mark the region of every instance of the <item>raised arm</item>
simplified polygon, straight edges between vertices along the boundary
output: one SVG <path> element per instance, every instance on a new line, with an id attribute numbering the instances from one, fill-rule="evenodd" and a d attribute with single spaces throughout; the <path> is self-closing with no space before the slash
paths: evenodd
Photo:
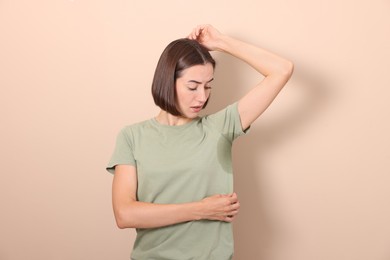
<path id="1" fill-rule="evenodd" d="M 215 195 L 204 199 L 200 201 L 180 204 L 156 204 L 137 201 L 136 197 L 137 183 L 136 167 L 129 165 L 116 165 L 112 190 L 112 195 L 114 214 L 118 228 L 153 228 L 165 226 L 183 222 L 205 219 L 232 222 L 238 211 L 239 205 L 236 193 L 229 195 Z"/>
<path id="2" fill-rule="evenodd" d="M 239 100 L 238 107 L 239 112 L 243 129 L 247 129 L 269 106 L 290 78 L 293 72 L 293 63 L 275 54 L 263 49 L 220 33 L 220 32 L 210 25 L 200 25 L 191 32 L 188 38 L 196 40 L 210 50 L 224 52 L 234 56 L 244 61 L 264 76 L 264 79 L 260 82 L 243 97 Z"/>

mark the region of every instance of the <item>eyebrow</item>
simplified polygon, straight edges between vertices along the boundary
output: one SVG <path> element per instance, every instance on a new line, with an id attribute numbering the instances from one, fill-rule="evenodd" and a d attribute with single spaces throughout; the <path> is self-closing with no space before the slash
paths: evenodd
<path id="1" fill-rule="evenodd" d="M 198 84 L 202 84 L 203 83 L 195 80 L 190 80 L 187 82 L 190 82 Z M 207 83 L 208 83 L 214 80 L 214 78 L 212 78 L 212 79 L 206 82 Z"/>

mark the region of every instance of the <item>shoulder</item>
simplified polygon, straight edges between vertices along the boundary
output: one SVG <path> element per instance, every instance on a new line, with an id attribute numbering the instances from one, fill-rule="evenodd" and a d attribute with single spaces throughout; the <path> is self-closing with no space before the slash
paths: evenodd
<path id="1" fill-rule="evenodd" d="M 144 128 L 149 126 L 151 122 L 152 119 L 147 119 L 149 120 L 146 120 L 123 126 L 121 130 L 123 132 L 127 132 L 136 131 L 136 130 Z"/>
<path id="2" fill-rule="evenodd" d="M 236 103 L 231 104 L 215 113 L 206 116 L 202 118 L 205 123 L 211 126 L 219 132 L 230 140 L 234 140 L 237 137 L 245 133 L 247 131 L 242 129 L 242 126 L 239 112 L 238 111 L 238 102 L 234 102 Z"/>
<path id="3" fill-rule="evenodd" d="M 201 118 L 203 121 L 210 122 L 217 122 L 221 120 L 225 120 L 225 119 L 233 114 L 238 114 L 237 102 L 234 103 L 229 105 L 224 108 L 221 109 L 214 113 L 208 114 L 204 116 Z"/>
<path id="4" fill-rule="evenodd" d="M 151 120 L 152 119 L 148 119 L 143 121 L 127 125 L 123 126 L 120 130 L 119 134 L 131 139 L 143 132 L 146 128 L 150 128 Z"/>

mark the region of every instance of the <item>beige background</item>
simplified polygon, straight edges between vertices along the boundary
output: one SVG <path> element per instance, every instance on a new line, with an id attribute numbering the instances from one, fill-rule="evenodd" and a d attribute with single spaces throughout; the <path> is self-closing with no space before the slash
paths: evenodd
<path id="1" fill-rule="evenodd" d="M 242 207 L 234 228 L 236 240 L 236 260 L 390 260 L 390 151 L 390 130 L 388 102 L 390 95 L 388 72 L 390 68 L 390 2 L 386 0 L 361 1 L 345 0 L 314 1 L 310 0 L 236 1 L 182 1 L 24 0 L 0 0 L 0 70 L 1 156 L 2 174 L 0 188 L 0 260 L 57 259 L 129 259 L 134 235 L 134 230 L 120 230 L 116 228 L 111 207 L 111 176 L 103 170 L 113 150 L 116 134 L 122 126 L 155 116 L 157 111 L 150 94 L 150 85 L 157 60 L 164 47 L 172 40 L 185 36 L 198 23 L 211 23 L 223 32 L 274 51 L 294 61 L 296 73 L 271 107 L 252 127 L 250 134 L 238 140 L 234 149 L 235 185 Z M 218 64 L 211 104 L 206 112 L 212 112 L 236 100 L 262 78 L 243 63 L 225 55 L 215 54 Z"/>

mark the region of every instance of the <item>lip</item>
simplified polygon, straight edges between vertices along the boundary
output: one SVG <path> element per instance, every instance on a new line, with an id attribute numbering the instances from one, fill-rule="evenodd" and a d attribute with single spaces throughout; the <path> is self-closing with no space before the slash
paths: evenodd
<path id="1" fill-rule="evenodd" d="M 200 112 L 202 110 L 202 106 L 194 106 L 190 108 L 192 109 L 191 110 L 196 113 Z"/>

